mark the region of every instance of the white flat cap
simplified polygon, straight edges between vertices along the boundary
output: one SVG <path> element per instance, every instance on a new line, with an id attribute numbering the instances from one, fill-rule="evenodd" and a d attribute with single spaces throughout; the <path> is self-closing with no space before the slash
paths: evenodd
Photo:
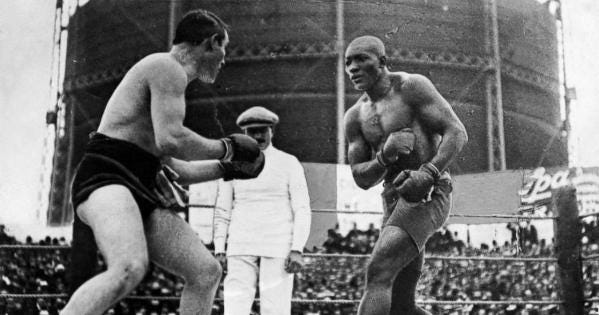
<path id="1" fill-rule="evenodd" d="M 279 119 L 278 115 L 267 109 L 261 106 L 254 106 L 241 113 L 237 119 L 236 123 L 240 128 L 244 129 L 254 127 L 272 126 L 278 123 Z"/>

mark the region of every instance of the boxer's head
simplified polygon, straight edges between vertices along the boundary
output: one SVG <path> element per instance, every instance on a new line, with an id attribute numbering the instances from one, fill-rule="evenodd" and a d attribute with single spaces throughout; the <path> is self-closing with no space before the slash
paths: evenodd
<path id="1" fill-rule="evenodd" d="M 353 40 L 348 46 L 345 53 L 345 69 L 355 88 L 362 91 L 370 89 L 379 79 L 387 67 L 387 63 L 384 44 L 379 38 L 372 36 L 362 36 Z"/>
<path id="2" fill-rule="evenodd" d="M 187 13 L 178 24 L 176 30 L 173 45 L 181 45 L 188 56 L 187 61 L 193 65 L 198 78 L 203 82 L 208 83 L 213 83 L 220 69 L 224 65 L 225 49 L 229 42 L 228 31 L 228 27 L 220 18 L 210 11 L 204 10 L 195 10 Z"/>
<path id="3" fill-rule="evenodd" d="M 266 149 L 271 144 L 274 131 L 274 127 L 279 121 L 278 115 L 271 111 L 261 106 L 254 106 L 243 112 L 238 118 L 236 122 L 239 127 L 243 130 L 245 134 L 255 139 L 258 143 L 261 150 Z"/>

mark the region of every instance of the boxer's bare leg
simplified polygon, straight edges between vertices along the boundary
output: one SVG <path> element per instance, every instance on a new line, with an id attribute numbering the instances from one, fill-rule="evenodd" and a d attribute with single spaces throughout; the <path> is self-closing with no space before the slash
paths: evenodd
<path id="1" fill-rule="evenodd" d="M 121 298 L 128 294 L 143 278 L 148 268 L 148 254 L 141 215 L 137 205 L 129 190 L 125 187 L 120 185 L 110 185 L 99 188 L 92 193 L 87 200 L 78 206 L 77 213 L 83 222 L 89 225 L 93 231 L 98 247 L 107 264 L 107 270 L 90 279 L 77 289 L 61 313 L 63 315 L 78 315 L 101 314 Z"/>
<path id="2" fill-rule="evenodd" d="M 405 314 L 420 315 L 431 314 L 416 305 L 416 294 L 417 284 L 421 275 L 424 262 L 424 249 L 421 253 L 399 272 L 394 281 L 392 292 L 392 302 L 390 314 Z"/>
<path id="3" fill-rule="evenodd" d="M 146 226 L 146 234 L 150 258 L 153 262 L 170 272 L 184 278 L 185 286 L 182 292 L 179 311 L 181 315 L 195 314 L 206 315 L 211 314 L 214 297 L 221 277 L 222 269 L 219 263 L 205 247 L 200 239 L 187 223 L 183 219 L 173 212 L 168 210 L 157 209 L 150 216 Z"/>
<path id="4" fill-rule="evenodd" d="M 384 227 L 373 251 L 372 258 L 367 267 L 366 282 L 366 290 L 359 306 L 358 315 L 388 315 L 391 309 L 392 291 L 394 281 L 401 270 L 419 255 L 418 249 L 409 235 L 400 227 L 388 225 Z"/>

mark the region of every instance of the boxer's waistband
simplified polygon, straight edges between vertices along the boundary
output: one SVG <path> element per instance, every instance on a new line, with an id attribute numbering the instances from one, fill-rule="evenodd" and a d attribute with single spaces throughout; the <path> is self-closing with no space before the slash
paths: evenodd
<path id="1" fill-rule="evenodd" d="M 90 133 L 90 139 L 86 147 L 84 154 L 99 154 L 117 161 L 137 176 L 143 182 L 153 182 L 157 173 L 161 168 L 161 163 L 159 158 L 135 144 L 131 142 L 111 137 L 97 132 Z"/>
<path id="2" fill-rule="evenodd" d="M 396 188 L 400 185 L 395 185 L 390 181 L 385 181 L 383 184 L 384 189 L 381 195 L 384 198 L 396 199 L 399 196 Z M 435 189 L 436 187 L 447 186 L 452 186 L 452 181 L 451 176 L 448 171 L 443 171 L 440 177 L 435 181 L 431 190 Z"/>

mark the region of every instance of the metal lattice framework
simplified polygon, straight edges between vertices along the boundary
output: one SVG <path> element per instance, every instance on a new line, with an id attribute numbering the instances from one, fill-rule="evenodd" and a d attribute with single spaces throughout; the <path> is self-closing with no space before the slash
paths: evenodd
<path id="1" fill-rule="evenodd" d="M 241 46 L 232 47 L 227 58 L 228 63 L 255 61 L 262 62 L 276 60 L 316 58 L 336 58 L 335 42 L 307 44 L 303 43 L 297 44 L 275 45 L 258 45 L 249 47 Z M 391 61 L 407 64 L 413 64 L 475 71 L 483 69 L 492 69 L 492 60 L 487 57 L 447 51 L 432 51 L 401 49 L 392 49 L 389 54 Z M 121 79 L 128 70 L 132 64 L 122 64 L 110 69 L 105 69 L 91 73 L 65 79 L 65 91 L 71 92 L 113 82 Z M 557 80 L 550 76 L 504 60 L 502 74 L 512 79 L 551 93 L 556 93 Z"/>

